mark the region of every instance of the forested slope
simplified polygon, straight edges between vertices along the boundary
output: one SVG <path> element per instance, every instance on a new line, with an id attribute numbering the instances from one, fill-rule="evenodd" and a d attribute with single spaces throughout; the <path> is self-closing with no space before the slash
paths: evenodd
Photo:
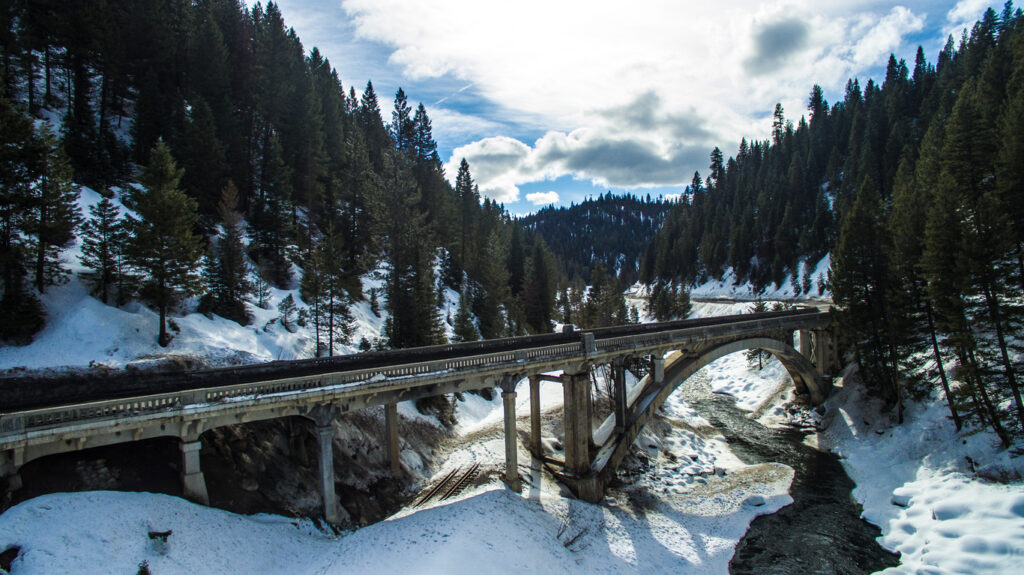
<path id="1" fill-rule="evenodd" d="M 730 268 L 738 280 L 762 287 L 794 277 L 805 291 L 811 287 L 800 265 L 832 253 L 829 283 L 843 333 L 872 390 L 897 407 L 904 395 L 936 388 L 945 393 L 958 428 L 964 419 L 990 427 L 1007 443 L 1024 432 L 1024 405 L 1020 392 L 1024 275 L 1024 19 L 1009 2 L 1000 15 L 991 9 L 956 43 L 951 36 L 933 65 L 920 48 L 912 65 L 890 56 L 883 82 L 849 80 L 843 100 L 829 106 L 817 85 L 809 93 L 807 114 L 794 125 L 777 105 L 771 141 L 741 142 L 737 156 L 727 159 L 715 148 L 706 180 L 698 174 L 647 250 L 641 269 L 641 281 L 658 285 L 685 284 L 721 276 Z M 955 365 L 956 384 L 942 366 Z"/>

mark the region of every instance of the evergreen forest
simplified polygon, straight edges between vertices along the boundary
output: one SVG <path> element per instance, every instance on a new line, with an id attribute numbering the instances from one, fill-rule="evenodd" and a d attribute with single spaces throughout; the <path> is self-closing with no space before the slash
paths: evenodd
<path id="1" fill-rule="evenodd" d="M 97 297 L 114 306 L 139 299 L 160 312 L 159 342 L 168 343 L 167 316 L 188 298 L 199 298 L 199 310 L 247 324 L 246 302 L 264 305 L 269 288 L 300 288 L 323 355 L 350 336 L 348 308 L 352 301 L 383 299 L 390 310 L 383 347 L 408 347 L 442 342 L 437 304 L 443 286 L 461 292 L 465 306 L 458 340 L 550 331 L 560 264 L 535 232 L 514 222 L 501 205 L 481 196 L 465 160 L 452 187 L 446 180 L 426 109 L 409 101 L 402 89 L 382 103 L 369 80 L 361 90 L 342 86 L 337 72 L 316 48 L 307 51 L 274 2 L 249 7 L 239 0 L 150 0 L 64 3 L 52 0 L 14 1 L 2 4 L 0 127 L 0 275 L 0 340 L 16 344 L 28 343 L 47 321 L 37 294 L 68 277 L 59 253 L 80 233 L 84 265 Z M 105 199 L 83 218 L 75 207 L 79 185 L 119 198 L 130 214 Z M 382 266 L 386 277 L 381 293 L 363 293 L 360 277 Z M 285 318 L 296 312 L 293 298 Z"/>

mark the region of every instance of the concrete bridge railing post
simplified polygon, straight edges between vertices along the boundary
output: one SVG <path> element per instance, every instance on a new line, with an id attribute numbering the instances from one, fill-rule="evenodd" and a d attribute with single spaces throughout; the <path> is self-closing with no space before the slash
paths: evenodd
<path id="1" fill-rule="evenodd" d="M 505 459 L 505 481 L 514 491 L 519 491 L 521 487 L 518 470 L 518 440 L 516 426 L 516 413 L 515 409 L 516 395 L 515 386 L 520 377 L 515 375 L 510 376 L 506 375 L 502 379 L 501 386 L 504 411 Z"/>
<path id="2" fill-rule="evenodd" d="M 540 396 L 540 378 L 536 375 L 529 376 L 530 402 L 530 421 L 531 425 L 529 449 L 535 457 L 542 458 L 543 454 L 541 443 L 541 419 Z"/>

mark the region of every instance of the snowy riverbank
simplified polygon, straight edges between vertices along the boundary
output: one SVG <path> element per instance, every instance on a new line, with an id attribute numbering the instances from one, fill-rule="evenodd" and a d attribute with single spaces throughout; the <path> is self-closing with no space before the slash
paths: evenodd
<path id="1" fill-rule="evenodd" d="M 997 438 L 985 431 L 973 434 L 957 433 L 942 401 L 909 404 L 903 425 L 895 425 L 887 415 L 880 415 L 872 401 L 866 399 L 854 376 L 828 399 L 824 432 L 819 435 L 821 445 L 841 456 L 848 474 L 858 484 L 853 496 L 864 506 L 864 518 L 881 527 L 884 536 L 878 541 L 887 549 L 901 553 L 901 565 L 886 573 L 944 573 L 999 574 L 1020 572 L 1024 551 L 1024 461 L 999 448 Z M 995 482 L 992 477 L 1011 481 L 1007 483 Z"/>

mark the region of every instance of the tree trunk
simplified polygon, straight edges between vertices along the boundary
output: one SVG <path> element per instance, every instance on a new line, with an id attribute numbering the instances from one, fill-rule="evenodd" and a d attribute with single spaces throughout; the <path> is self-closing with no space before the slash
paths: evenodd
<path id="1" fill-rule="evenodd" d="M 998 300 L 993 293 L 992 286 L 986 283 L 983 287 L 985 297 L 989 312 L 995 327 L 1004 373 L 1011 388 L 1016 406 L 1018 418 L 1024 430 L 1024 404 L 1014 371 L 1008 355 L 1007 344 L 1003 331 L 1001 313 Z"/>
<path id="2" fill-rule="evenodd" d="M 170 341 L 168 337 L 166 326 L 166 305 L 162 303 L 159 307 L 159 325 L 158 344 L 162 347 L 167 347 Z"/>
<path id="3" fill-rule="evenodd" d="M 977 359 L 974 354 L 973 350 L 968 350 L 967 355 L 969 359 L 975 385 L 978 390 L 995 432 L 1000 439 L 1004 447 L 1010 447 L 1010 441 L 1007 433 L 1001 422 L 999 415 L 992 402 L 988 394 L 984 381 L 979 375 Z"/>
<path id="4" fill-rule="evenodd" d="M 948 406 L 950 410 L 957 431 L 962 430 L 962 422 L 959 414 L 954 404 L 947 376 L 943 364 L 936 333 L 931 305 L 930 301 L 925 301 L 925 308 L 929 334 L 932 346 L 932 350 L 936 360 L 941 382 Z"/>

